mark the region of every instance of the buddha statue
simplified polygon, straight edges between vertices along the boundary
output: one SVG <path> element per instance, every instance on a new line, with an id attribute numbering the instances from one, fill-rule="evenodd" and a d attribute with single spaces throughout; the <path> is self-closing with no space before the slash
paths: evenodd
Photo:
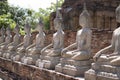
<path id="1" fill-rule="evenodd" d="M 25 55 L 27 47 L 31 45 L 32 43 L 31 32 L 30 31 L 31 29 L 28 23 L 27 22 L 24 28 L 26 34 L 25 35 L 23 39 L 23 42 L 18 45 L 17 48 L 18 46 L 16 53 L 12 55 L 13 62 L 14 61 L 20 61 L 23 56 Z"/>
<path id="2" fill-rule="evenodd" d="M 0 44 L 4 42 L 5 42 L 5 30 L 3 26 L 0 31 Z"/>
<path id="3" fill-rule="evenodd" d="M 96 63 L 96 61 L 100 62 L 98 61 L 107 62 L 105 61 L 109 62 L 110 65 L 119 66 L 120 65 L 119 60 L 120 62 L 120 56 L 119 58 L 120 54 L 120 48 L 119 50 L 120 46 L 120 38 L 119 40 L 120 34 L 120 27 L 119 27 L 113 31 L 112 42 L 111 40 L 111 45 L 108 45 L 110 46 L 103 48 L 105 49 L 102 49 L 96 53 L 94 57 L 93 58 Z M 116 20 L 119 24 L 120 22 L 120 4 L 119 6 L 116 10 Z M 105 53 L 110 50 L 114 50 L 115 51 L 111 54 L 105 55 L 103 54 Z"/>
<path id="4" fill-rule="evenodd" d="M 91 43 L 92 31 L 90 29 L 90 15 L 87 10 L 85 5 L 84 4 L 84 9 L 82 13 L 80 14 L 79 19 L 79 23 L 82 28 L 82 30 L 81 28 L 78 32 L 77 30 L 76 41 L 76 42 L 67 47 L 62 50 L 61 54 L 62 56 L 61 63 L 56 66 L 56 71 L 65 73 L 72 76 L 78 76 L 83 75 L 86 70 L 89 69 L 90 65 L 91 52 Z M 83 68 L 83 66 L 80 66 L 83 64 L 81 63 L 85 62 L 89 64 L 89 65 L 84 65 L 85 68 Z M 84 69 L 82 70 L 81 71 L 81 67 Z M 63 65 L 65 66 L 62 66 Z M 73 66 L 75 67 L 72 67 Z M 64 70 L 65 69 L 67 70 Z"/>
<path id="5" fill-rule="evenodd" d="M 57 31 L 57 32 L 53 34 L 53 40 L 51 44 L 45 47 L 41 50 L 41 54 L 40 59 L 42 59 L 42 62 L 45 63 L 44 66 L 45 64 L 44 68 L 53 69 L 55 68 L 55 66 L 59 61 L 61 56 L 61 52 L 64 47 L 64 33 L 62 29 L 62 16 L 60 12 L 58 11 L 60 10 L 57 10 L 56 17 L 54 20 L 54 27 Z"/>
<path id="6" fill-rule="evenodd" d="M 13 38 L 13 43 L 12 41 L 9 45 L 8 43 L 8 49 L 3 55 L 5 56 L 3 57 L 9 59 L 12 54 L 14 54 L 17 48 L 21 41 L 21 36 L 19 32 L 20 30 L 18 23 L 14 29 L 14 32 L 15 34 Z"/>
<path id="7" fill-rule="evenodd" d="M 43 31 L 43 26 L 44 26 L 42 21 L 40 17 L 39 23 L 36 29 L 37 29 L 39 33 L 36 35 L 36 40 L 34 44 L 33 42 L 33 44 L 26 48 L 27 52 L 27 55 L 23 57 L 23 62 L 27 64 L 35 64 L 37 59 L 38 59 L 41 53 L 40 52 L 43 48 L 44 47 L 45 37 L 45 33 Z"/>
<path id="8" fill-rule="evenodd" d="M 54 20 L 54 26 L 56 31 L 57 29 L 57 32 L 53 34 L 53 39 L 52 43 L 41 50 L 41 55 L 49 56 L 53 57 L 62 55 L 61 54 L 61 51 L 64 47 L 64 33 L 62 29 L 62 21 L 60 12 L 58 10 L 58 14 L 59 14 Z M 53 48 L 50 47 L 54 46 L 53 47 Z"/>
<path id="9" fill-rule="evenodd" d="M 99 78 L 101 80 L 113 80 L 117 79 L 115 80 L 120 80 L 120 27 L 119 27 L 113 31 L 113 33 L 111 43 L 110 45 L 104 48 L 97 52 L 93 58 L 95 62 L 93 63 L 92 64 L 92 68 L 85 72 L 85 74 L 86 80 L 97 80 Z M 116 20 L 119 24 L 120 22 L 120 4 L 116 9 Z M 105 53 L 109 53 L 107 52 L 111 52 L 111 55 L 110 53 L 108 54 Z M 92 76 L 94 75 L 94 77 L 90 77 Z M 113 49 L 113 53 L 112 51 Z"/>
<path id="10" fill-rule="evenodd" d="M 0 46 L 0 56 L 2 56 L 5 50 L 6 51 L 8 47 L 8 44 L 12 42 L 12 38 L 10 26 L 8 26 L 6 30 L 6 35 L 7 35 L 5 39 L 5 42 L 1 43 Z"/>

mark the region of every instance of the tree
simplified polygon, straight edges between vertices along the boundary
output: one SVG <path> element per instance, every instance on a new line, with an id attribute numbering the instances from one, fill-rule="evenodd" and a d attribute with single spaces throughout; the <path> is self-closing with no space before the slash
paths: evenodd
<path id="1" fill-rule="evenodd" d="M 39 8 L 39 12 L 37 13 L 36 14 L 37 17 L 42 17 L 45 25 L 45 29 L 49 30 L 50 28 L 50 18 L 49 20 L 50 16 L 51 13 L 56 11 L 56 5 L 59 9 L 60 8 L 62 4 L 64 1 L 65 0 L 58 0 L 58 4 L 54 3 L 51 3 L 51 6 L 46 9 Z"/>
<path id="2" fill-rule="evenodd" d="M 39 17 L 40 17 L 42 18 L 45 25 L 45 29 L 50 29 L 50 21 L 49 19 L 50 13 L 55 11 L 56 9 L 56 3 L 51 3 L 51 6 L 49 8 L 45 9 L 40 8 L 39 11 L 40 12 L 35 12 L 34 10 L 30 9 L 24 9 L 17 6 L 18 7 L 14 6 L 8 5 L 7 1 L 0 1 L 0 10 L 1 8 L 0 13 L 0 27 L 5 26 L 6 28 L 9 24 L 11 27 L 12 28 L 14 28 L 17 22 L 19 24 L 22 29 L 24 25 L 26 20 L 28 20 L 32 27 L 34 29 L 38 22 Z M 58 0 L 58 7 L 60 7 L 62 5 L 63 1 L 64 0 Z"/>
<path id="3" fill-rule="evenodd" d="M 58 0 L 58 3 L 54 3 L 52 2 L 50 7 L 46 9 L 49 10 L 50 14 L 51 12 L 55 12 L 56 11 L 56 7 L 60 8 L 64 1 L 65 0 Z"/>
<path id="4" fill-rule="evenodd" d="M 7 14 L 8 10 L 9 10 L 9 6 L 7 2 L 8 1 L 0 1 L 0 15 Z"/>

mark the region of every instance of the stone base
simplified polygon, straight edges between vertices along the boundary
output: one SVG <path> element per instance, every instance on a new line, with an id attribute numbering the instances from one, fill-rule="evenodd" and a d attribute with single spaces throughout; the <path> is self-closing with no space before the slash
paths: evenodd
<path id="1" fill-rule="evenodd" d="M 64 61 L 66 60 L 61 59 L 61 64 L 60 62 L 57 66 L 56 64 L 55 71 L 59 72 L 72 76 L 84 76 L 84 72 L 88 70 L 89 68 L 90 70 L 91 63 L 92 61 L 91 60 L 87 61 L 89 60 L 85 61 L 78 61 L 70 60 Z"/>
<path id="2" fill-rule="evenodd" d="M 3 53 L 3 58 L 10 59 L 12 59 L 11 55 L 15 54 L 16 52 L 15 51 L 7 52 L 9 51 Z"/>
<path id="3" fill-rule="evenodd" d="M 23 57 L 27 54 L 23 53 L 16 53 L 12 55 L 11 56 L 11 57 L 13 61 L 17 61 L 21 62 Z"/>
<path id="4" fill-rule="evenodd" d="M 60 62 L 60 57 L 51 57 L 47 56 L 46 55 L 45 60 L 42 60 L 43 66 L 44 68 L 49 69 L 53 69 L 54 70 L 56 65 Z"/>
<path id="5" fill-rule="evenodd" d="M 86 80 L 120 80 L 120 67 L 113 66 L 109 65 L 99 65 L 99 63 L 93 63 L 92 65 L 92 69 L 89 70 L 85 72 L 85 76 Z"/>
<path id="6" fill-rule="evenodd" d="M 96 71 L 92 69 L 91 69 L 85 72 L 85 80 L 120 80 L 120 79 L 117 74 L 112 73 L 102 72 Z"/>
<path id="7" fill-rule="evenodd" d="M 96 63 L 92 63 L 92 69 L 96 71 L 106 72 L 109 73 L 117 73 L 117 69 L 119 72 L 120 68 L 120 67 L 113 66 L 109 65 L 99 65 L 99 63 L 95 64 Z"/>
<path id="8" fill-rule="evenodd" d="M 78 77 L 78 78 L 62 74 L 63 73 L 56 72 L 53 70 L 41 69 L 35 66 L 29 65 L 24 64 L 19 62 L 13 62 L 13 61 L 2 58 L 0 58 L 0 67 L 1 67 L 7 70 L 8 71 L 12 72 L 17 75 L 18 75 L 23 78 L 25 78 L 25 80 L 85 80 L 82 78 Z"/>

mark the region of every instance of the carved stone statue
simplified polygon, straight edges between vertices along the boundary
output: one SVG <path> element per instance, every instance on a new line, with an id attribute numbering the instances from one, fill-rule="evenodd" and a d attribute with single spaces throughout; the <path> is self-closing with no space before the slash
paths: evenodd
<path id="1" fill-rule="evenodd" d="M 3 57 L 9 59 L 12 54 L 14 54 L 17 48 L 21 41 L 20 38 L 21 40 L 21 36 L 19 32 L 20 30 L 18 23 L 14 29 L 14 32 L 15 34 L 13 38 L 13 43 L 12 41 L 9 45 L 8 43 L 8 49 L 3 55 Z"/>
<path id="2" fill-rule="evenodd" d="M 2 56 L 5 50 L 6 51 L 8 47 L 8 44 L 12 42 L 12 38 L 11 31 L 10 27 L 8 26 L 6 30 L 6 35 L 7 35 L 5 39 L 5 42 L 1 43 L 0 45 L 0 49 L 1 53 L 0 51 L 0 56 Z"/>
<path id="3" fill-rule="evenodd" d="M 12 59 L 15 61 L 20 61 L 23 56 L 25 55 L 27 47 L 32 44 L 31 32 L 30 31 L 31 29 L 28 23 L 27 22 L 24 28 L 26 34 L 25 35 L 23 39 L 23 42 L 18 45 L 17 48 L 18 46 L 16 54 L 14 54 L 12 55 Z"/>
<path id="4" fill-rule="evenodd" d="M 41 50 L 41 58 L 43 61 L 41 62 L 45 63 L 44 66 L 45 64 L 44 68 L 54 69 L 56 64 L 59 62 L 61 56 L 61 52 L 64 47 L 64 33 L 62 29 L 62 16 L 58 10 L 57 13 L 55 20 L 54 18 L 54 26 L 57 31 L 57 32 L 53 34 L 53 39 L 52 43 Z"/>
<path id="5" fill-rule="evenodd" d="M 27 64 L 35 64 L 37 59 L 38 59 L 41 54 L 40 50 L 41 51 L 42 48 L 43 50 L 45 39 L 45 33 L 43 31 L 43 26 L 44 26 L 42 21 L 40 18 L 39 23 L 39 25 L 37 27 L 38 32 L 39 32 L 36 36 L 36 42 L 31 45 L 28 47 L 27 47 L 26 51 L 27 49 L 27 55 L 23 57 L 23 62 Z"/>
<path id="6" fill-rule="evenodd" d="M 3 26 L 0 31 L 0 44 L 4 42 L 5 42 L 5 30 Z"/>
<path id="7" fill-rule="evenodd" d="M 106 61 L 110 62 L 110 66 L 111 65 L 119 66 L 120 65 L 119 60 L 120 62 L 120 56 L 119 58 L 120 52 L 120 48 L 119 50 L 120 46 L 120 37 L 119 39 L 120 35 L 120 27 L 116 29 L 115 29 L 113 33 L 111 44 L 111 45 L 97 52 L 95 56 L 93 57 L 94 59 L 94 61 L 99 61 L 97 62 L 102 61 Z M 120 5 L 116 10 L 116 20 L 119 24 L 120 22 Z M 110 50 L 114 50 L 115 51 L 111 54 L 107 55 L 101 55 L 107 52 L 108 51 Z"/>
<path id="8" fill-rule="evenodd" d="M 85 74 L 86 78 L 86 80 L 96 80 L 96 77 L 97 79 L 99 75 L 99 79 L 104 80 L 102 79 L 109 80 L 116 80 L 114 79 L 119 80 L 120 78 L 120 27 L 116 29 L 113 31 L 113 33 L 112 40 L 110 45 L 109 46 L 104 48 L 97 52 L 93 58 L 95 62 L 93 63 L 92 64 L 92 69 L 88 70 Z M 116 10 L 116 20 L 119 24 L 120 23 L 120 4 Z M 107 52 L 111 52 L 111 50 L 113 50 L 115 51 L 111 54 L 104 54 Z M 94 77 L 90 77 L 94 75 L 95 75 Z"/>
<path id="9" fill-rule="evenodd" d="M 61 63 L 56 66 L 56 71 L 57 71 L 61 72 L 63 67 L 63 74 L 64 73 L 65 73 L 69 75 L 76 76 L 80 76 L 78 75 L 84 74 L 84 73 L 88 68 L 89 70 L 90 65 L 91 52 L 91 43 L 92 31 L 90 29 L 90 15 L 87 10 L 86 7 L 87 6 L 84 6 L 84 10 L 83 11 L 80 15 L 79 19 L 79 23 L 82 27 L 82 29 L 80 29 L 77 33 L 76 38 L 76 42 L 71 45 L 67 47 L 62 50 L 62 56 Z M 82 65 L 82 61 L 83 61 L 89 64 L 89 65 L 85 64 L 87 65 L 84 65 L 84 67 L 80 65 Z M 64 65 L 64 67 L 60 66 L 60 65 Z M 83 70 L 82 71 L 80 67 L 82 67 Z M 70 49 L 74 49 L 76 50 L 72 50 Z M 74 66 L 73 68 L 71 67 Z M 73 69 L 78 69 L 76 70 Z M 61 69 L 59 68 L 61 67 Z M 78 48 L 76 49 L 75 48 Z M 67 70 L 64 70 L 65 69 Z"/>

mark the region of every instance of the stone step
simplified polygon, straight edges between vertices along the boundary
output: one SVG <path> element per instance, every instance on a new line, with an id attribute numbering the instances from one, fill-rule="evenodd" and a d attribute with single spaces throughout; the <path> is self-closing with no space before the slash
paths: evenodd
<path id="1" fill-rule="evenodd" d="M 44 68 L 40 68 L 33 65 L 27 65 L 23 63 L 18 62 L 14 62 L 6 59 L 0 58 L 0 67 L 4 68 L 4 69 L 13 73 L 20 76 L 20 77 L 25 78 L 28 80 L 81 80 L 81 78 L 80 77 L 76 78 L 77 77 L 70 76 L 57 72 L 53 70 L 49 70 Z M 82 79 L 84 80 L 83 77 Z"/>
<path id="2" fill-rule="evenodd" d="M 120 67 L 113 66 L 109 65 L 102 65 L 96 64 L 92 64 L 92 67 L 97 67 L 96 68 L 95 70 L 106 72 L 111 73 L 115 73 L 120 72 Z M 95 68 L 93 68 L 93 69 L 94 69 Z"/>
<path id="3" fill-rule="evenodd" d="M 92 69 L 91 69 L 85 72 L 85 80 L 120 80 L 120 78 L 118 74 L 115 74 L 106 72 L 96 71 Z"/>
<path id="4" fill-rule="evenodd" d="M 69 60 L 65 63 L 69 65 L 80 66 L 90 66 L 92 61 L 91 60 L 81 61 Z"/>
<path id="5" fill-rule="evenodd" d="M 68 75 L 72 76 L 77 77 L 77 76 L 82 77 L 84 76 L 84 72 L 88 70 L 89 68 L 90 70 L 90 66 L 83 66 L 79 67 L 79 66 L 65 65 L 64 66 L 60 64 L 58 64 L 57 66 L 56 64 L 55 71 Z"/>
<path id="6" fill-rule="evenodd" d="M 61 59 L 60 62 L 62 64 L 70 65 L 79 66 L 91 66 L 91 63 L 94 61 L 92 60 L 85 60 L 77 61 L 69 59 Z"/>

